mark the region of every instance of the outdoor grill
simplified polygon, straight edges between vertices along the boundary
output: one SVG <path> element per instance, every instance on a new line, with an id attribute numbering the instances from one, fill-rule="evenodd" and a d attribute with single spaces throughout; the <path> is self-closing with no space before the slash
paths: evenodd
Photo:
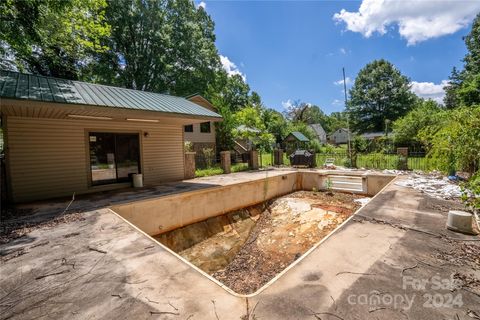
<path id="1" fill-rule="evenodd" d="M 315 155 L 312 153 L 306 150 L 297 150 L 294 152 L 289 156 L 290 162 L 292 166 L 297 166 L 314 167 L 315 165 Z"/>

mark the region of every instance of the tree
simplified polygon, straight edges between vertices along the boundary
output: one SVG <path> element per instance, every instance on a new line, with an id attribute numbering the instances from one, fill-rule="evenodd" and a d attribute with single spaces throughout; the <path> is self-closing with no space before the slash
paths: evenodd
<path id="1" fill-rule="evenodd" d="M 105 51 L 107 48 L 100 43 L 110 32 L 110 28 L 105 19 L 105 12 L 106 4 L 105 0 L 72 0 L 68 1 L 46 0 L 42 1 L 32 0 L 9 0 L 0 2 L 0 54 L 3 62 L 1 66 L 43 75 L 72 79 L 77 79 L 80 75 L 82 70 L 90 61 L 93 53 Z"/>
<path id="2" fill-rule="evenodd" d="M 472 173 L 478 172 L 480 165 L 480 105 L 469 107 L 461 107 L 446 112 L 445 116 L 434 124 L 426 127 L 421 130 L 418 135 L 428 146 L 429 156 L 438 159 L 442 168 L 446 171 L 463 170 Z"/>
<path id="3" fill-rule="evenodd" d="M 263 122 L 268 132 L 270 132 L 274 137 L 276 143 L 281 143 L 288 133 L 287 130 L 287 122 L 281 113 L 273 109 L 265 109 L 262 113 Z"/>
<path id="4" fill-rule="evenodd" d="M 300 100 L 296 100 L 289 106 L 287 108 L 284 112 L 286 118 L 294 122 L 298 121 L 307 124 L 315 124 L 319 123 L 324 127 L 328 124 L 328 116 L 323 112 L 319 106 L 312 104 L 303 102 Z"/>
<path id="5" fill-rule="evenodd" d="M 322 124 L 322 125 L 327 133 L 331 133 L 341 128 L 347 128 L 348 126 L 348 113 L 344 112 L 332 112 L 326 119 L 325 125 Z"/>
<path id="6" fill-rule="evenodd" d="M 419 100 L 415 108 L 403 117 L 398 119 L 393 123 L 394 137 L 395 142 L 399 144 L 408 145 L 412 144 L 414 145 L 418 145 L 422 142 L 418 135 L 420 131 L 427 127 L 433 126 L 439 123 L 445 114 L 445 112 L 437 102 L 430 100 Z"/>
<path id="7" fill-rule="evenodd" d="M 235 122 L 237 126 L 233 131 L 233 135 L 238 138 L 245 139 L 249 141 L 253 142 L 255 147 L 259 147 L 264 150 L 270 150 L 270 144 L 274 142 L 275 140 L 274 136 L 270 133 L 268 131 L 265 125 L 262 120 L 262 109 L 252 106 L 248 106 L 238 111 L 234 116 Z"/>
<path id="8" fill-rule="evenodd" d="M 205 94 L 206 98 L 210 100 L 221 99 L 225 107 L 228 107 L 231 112 L 235 112 L 248 105 L 251 98 L 249 96 L 250 88 L 240 75 L 228 75 L 222 68 L 216 72 L 214 81 L 210 83 Z M 253 99 L 261 99 L 256 92 L 257 97 Z"/>
<path id="9" fill-rule="evenodd" d="M 96 81 L 109 84 L 116 84 L 124 87 L 155 92 L 165 92 L 180 96 L 195 93 L 204 93 L 209 85 L 214 79 L 216 70 L 220 69 L 220 62 L 215 44 L 214 23 L 202 7 L 196 8 L 193 2 L 188 0 L 108 0 L 108 6 L 106 16 L 108 22 L 112 27 L 112 32 L 106 43 L 110 50 L 104 54 L 100 54 L 96 59 L 97 63 L 95 67 L 90 73 L 90 77 Z"/>
<path id="10" fill-rule="evenodd" d="M 284 112 L 285 117 L 289 120 L 295 122 L 297 121 L 307 123 L 307 111 L 310 105 L 311 104 L 303 102 L 300 100 L 295 100 L 288 106 Z"/>
<path id="11" fill-rule="evenodd" d="M 475 75 L 480 74 L 480 12 L 473 22 L 471 31 L 464 39 L 468 51 L 464 59 L 465 65 L 465 72 L 469 74 Z"/>
<path id="12" fill-rule="evenodd" d="M 208 85 L 205 97 L 211 101 L 213 105 L 217 108 L 217 112 L 223 117 L 223 121 L 216 123 L 216 137 L 218 150 L 232 150 L 234 145 L 234 138 L 233 131 L 236 127 L 236 126 L 233 114 L 248 105 L 250 99 L 249 95 L 250 89 L 248 85 L 244 82 L 242 77 L 238 75 L 229 76 L 222 68 L 216 72 L 214 81 Z M 261 99 L 258 95 L 255 99 Z"/>
<path id="13" fill-rule="evenodd" d="M 457 90 L 461 87 L 462 82 L 461 73 L 455 68 L 457 67 L 453 67 L 451 74 L 449 77 L 449 81 L 448 83 L 444 88 L 445 94 L 444 101 L 444 105 L 446 109 L 452 109 L 458 106 L 459 104 L 459 98 L 457 94 Z"/>
<path id="14" fill-rule="evenodd" d="M 410 90 L 410 86 L 409 79 L 401 74 L 390 62 L 383 60 L 376 60 L 366 65 L 358 74 L 355 80 L 354 86 L 350 89 L 350 99 L 347 106 L 352 121 L 351 128 L 361 133 L 372 131 L 385 131 L 385 120 L 393 121 L 401 117 L 410 111 L 414 104 L 416 97 Z"/>
<path id="15" fill-rule="evenodd" d="M 480 103 L 480 14 L 478 14 L 472 25 L 472 28 L 469 34 L 464 38 L 467 49 L 467 53 L 463 60 L 464 62 L 464 68 L 460 72 L 453 68 L 449 83 L 445 88 L 446 94 L 444 101 L 446 108 L 450 109 L 462 106 L 472 106 Z"/>
<path id="16" fill-rule="evenodd" d="M 480 73 L 473 75 L 471 75 L 465 79 L 461 86 L 457 89 L 456 93 L 461 105 L 468 106 L 472 106 L 480 103 Z"/>

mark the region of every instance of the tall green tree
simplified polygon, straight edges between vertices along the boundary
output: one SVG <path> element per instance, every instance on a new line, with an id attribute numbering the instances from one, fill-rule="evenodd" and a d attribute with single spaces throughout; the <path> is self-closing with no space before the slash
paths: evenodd
<path id="1" fill-rule="evenodd" d="M 360 70 L 350 91 L 350 99 L 347 106 L 352 121 L 351 128 L 361 133 L 375 131 L 384 131 L 386 121 L 393 121 L 403 116 L 411 110 L 416 100 L 416 96 L 410 91 L 410 83 L 408 78 L 403 75 L 388 61 L 382 59 L 373 61 Z"/>
<path id="2" fill-rule="evenodd" d="M 288 133 L 287 130 L 287 122 L 281 113 L 273 109 L 265 109 L 262 114 L 263 121 L 268 132 L 270 132 L 275 138 L 275 143 L 281 143 Z"/>
<path id="3" fill-rule="evenodd" d="M 464 38 L 466 46 L 468 51 L 464 59 L 465 65 L 465 71 L 466 73 L 475 75 L 480 74 L 480 12 L 475 19 L 472 24 L 472 28 L 469 34 Z"/>
<path id="4" fill-rule="evenodd" d="M 100 42 L 110 34 L 110 28 L 105 19 L 106 0 L 6 0 L 0 2 L 0 54 L 3 67 L 44 75 L 72 79 L 77 79 L 80 75 L 82 70 L 90 61 L 93 54 L 97 52 L 104 52 L 107 48 Z"/>
<path id="5" fill-rule="evenodd" d="M 449 84 L 445 87 L 446 95 L 444 101 L 446 107 L 450 109 L 462 106 L 473 106 L 480 103 L 480 14 L 478 14 L 472 25 L 472 28 L 469 34 L 464 38 L 467 49 L 467 53 L 463 60 L 464 62 L 464 66 L 463 70 L 459 71 L 455 68 L 453 68 L 450 78 Z"/>
<path id="6" fill-rule="evenodd" d="M 458 90 L 461 86 L 462 82 L 462 76 L 460 72 L 454 67 L 453 67 L 449 80 L 448 84 L 444 88 L 445 94 L 444 101 L 444 105 L 446 109 L 451 109 L 455 108 L 459 105 L 460 101 L 458 94 Z"/>
<path id="7" fill-rule="evenodd" d="M 223 117 L 223 121 L 216 123 L 216 137 L 218 150 L 232 150 L 234 143 L 234 138 L 233 131 L 236 126 L 233 116 L 235 112 L 237 112 L 248 105 L 250 100 L 250 88 L 240 75 L 234 75 L 230 76 L 222 69 L 218 69 L 215 75 L 214 81 L 209 84 L 206 92 L 205 97 L 211 101 L 219 113 Z M 257 93 L 257 97 L 254 97 L 253 100 L 257 99 L 261 101 Z"/>
<path id="8" fill-rule="evenodd" d="M 92 80 L 109 84 L 116 84 L 128 88 L 158 92 L 164 92 L 176 95 L 186 95 L 194 93 L 205 93 L 209 83 L 214 80 L 216 70 L 220 69 L 220 63 L 215 43 L 214 24 L 212 20 L 202 7 L 196 8 L 193 2 L 189 0 L 108 0 L 106 18 L 112 29 L 111 35 L 105 45 L 111 49 L 104 54 L 100 54 L 97 58 L 97 64 L 90 72 Z"/>

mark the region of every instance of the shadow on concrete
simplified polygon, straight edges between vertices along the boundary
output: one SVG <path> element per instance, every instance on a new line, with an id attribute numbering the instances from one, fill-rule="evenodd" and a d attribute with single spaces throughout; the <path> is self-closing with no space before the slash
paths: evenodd
<path id="1" fill-rule="evenodd" d="M 216 187 L 221 185 L 215 183 L 182 181 L 162 184 L 157 186 L 138 188 L 131 187 L 112 191 L 101 191 L 89 194 L 77 195 L 70 197 L 65 197 L 15 205 L 9 208 L 6 217 L 0 221 L 0 244 L 8 242 L 13 239 L 17 239 L 27 233 L 36 228 L 56 225 L 56 224 L 75 221 L 82 220 L 82 213 L 109 207 L 116 204 L 128 203 L 134 201 L 157 198 L 170 195 Z"/>

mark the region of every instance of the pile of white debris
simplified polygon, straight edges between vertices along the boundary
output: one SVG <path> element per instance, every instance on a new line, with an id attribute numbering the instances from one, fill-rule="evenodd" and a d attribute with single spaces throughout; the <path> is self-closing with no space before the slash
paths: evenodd
<path id="1" fill-rule="evenodd" d="M 457 199 L 461 197 L 462 193 L 459 185 L 451 181 L 446 177 L 439 175 L 434 174 L 430 175 L 422 175 L 414 173 L 394 183 L 397 185 L 412 188 L 418 190 L 438 199 L 444 199 L 448 200 L 453 199 Z"/>

